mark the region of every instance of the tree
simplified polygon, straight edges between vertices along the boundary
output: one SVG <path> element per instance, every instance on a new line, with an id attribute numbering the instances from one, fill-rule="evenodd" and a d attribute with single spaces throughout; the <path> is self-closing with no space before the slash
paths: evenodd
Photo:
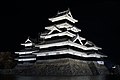
<path id="1" fill-rule="evenodd" d="M 8 69 L 13 68 L 16 64 L 16 63 L 14 59 L 15 55 L 11 52 L 0 52 L 0 68 L 3 69 Z"/>

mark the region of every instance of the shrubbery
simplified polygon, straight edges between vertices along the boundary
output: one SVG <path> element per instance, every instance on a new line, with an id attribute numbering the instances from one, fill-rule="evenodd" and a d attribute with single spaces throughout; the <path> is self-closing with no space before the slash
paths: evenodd
<path id="1" fill-rule="evenodd" d="M 14 67 L 15 67 L 16 63 L 14 60 L 15 55 L 13 54 L 15 53 L 7 52 L 0 52 L 0 69 L 10 69 Z"/>

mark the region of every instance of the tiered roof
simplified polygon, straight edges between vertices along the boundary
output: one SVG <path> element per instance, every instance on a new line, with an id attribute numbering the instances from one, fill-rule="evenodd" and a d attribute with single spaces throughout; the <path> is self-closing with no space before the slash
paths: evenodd
<path id="1" fill-rule="evenodd" d="M 36 59 L 36 55 L 33 54 L 34 52 L 38 52 L 39 50 L 37 48 L 33 47 L 34 45 L 30 39 L 28 38 L 25 42 L 25 43 L 20 44 L 26 47 L 24 48 L 26 49 L 23 49 L 17 52 L 14 53 L 19 55 L 19 57 L 14 60 L 16 60 L 20 62 L 24 62 L 29 61 L 27 62 L 31 61 L 35 61 Z"/>
<path id="2" fill-rule="evenodd" d="M 41 42 L 43 44 L 36 44 L 35 47 L 39 47 L 41 49 L 47 49 L 50 50 L 48 49 L 54 47 L 69 46 L 74 47 L 84 51 L 90 51 L 94 50 L 97 51 L 103 49 L 99 47 L 98 47 L 92 42 L 87 40 L 79 35 L 79 31 L 80 33 L 81 31 L 82 30 L 76 27 L 72 24 L 72 26 L 70 23 L 66 22 L 61 22 L 63 23 L 56 24 L 49 26 L 48 26 L 44 28 L 48 31 L 44 34 L 44 33 L 40 35 L 40 39 L 41 38 L 45 41 Z M 94 53 L 89 54 L 89 55 L 85 52 L 76 51 L 72 49 L 68 48 L 70 49 L 62 50 L 63 49 L 59 50 L 51 51 L 40 52 L 40 54 L 36 53 L 38 57 L 39 56 L 48 55 L 65 54 L 69 54 L 67 53 L 71 54 L 84 57 L 95 57 L 99 58 L 102 57 L 107 57 L 105 56 L 100 54 Z M 66 10 L 68 11 L 58 12 L 56 16 L 52 18 L 49 18 L 49 20 L 55 23 L 55 22 L 66 19 L 67 20 L 73 23 L 78 22 L 78 20 L 74 19 L 71 14 L 70 10 Z M 56 37 L 60 37 L 61 39 L 65 36 L 66 36 L 69 38 L 63 41 L 61 40 L 57 40 L 58 38 Z M 50 41 L 50 40 L 54 38 L 55 39 L 54 41 Z M 49 42 L 46 43 L 46 41 L 49 41 Z M 56 39 L 57 41 L 57 42 L 55 41 Z M 70 17 L 69 19 L 67 18 Z M 55 32 L 57 33 L 54 33 Z"/>
<path id="3" fill-rule="evenodd" d="M 83 57 L 94 57 L 96 58 L 107 57 L 107 56 L 97 53 L 97 51 L 103 49 L 101 48 L 96 46 L 93 42 L 86 40 L 86 38 L 80 36 L 79 34 L 81 31 L 81 29 L 77 28 L 73 23 L 75 23 L 79 21 L 75 19 L 74 20 L 73 15 L 72 17 L 71 13 L 69 9 L 67 10 L 62 12 L 58 12 L 56 16 L 48 19 L 53 22 L 54 22 L 54 24 L 50 26 L 45 27 L 45 29 L 46 31 L 40 35 L 40 43 L 35 43 L 37 44 L 32 43 L 32 42 L 29 38 L 23 43 L 21 45 L 25 46 L 25 49 L 22 50 L 14 53 L 19 54 L 19 59 L 16 60 L 21 61 L 32 61 L 36 60 L 36 57 L 34 56 L 45 56 L 54 55 L 69 54 L 78 56 Z M 62 20 L 68 20 L 66 21 L 61 23 L 57 23 L 57 24 L 55 23 Z M 72 24 L 71 23 L 72 21 Z"/>
<path id="4" fill-rule="evenodd" d="M 44 28 L 49 31 L 49 32 L 44 35 L 41 35 L 40 38 L 47 39 L 51 39 L 53 37 L 62 36 L 66 36 L 70 37 L 70 40 L 58 42 L 54 43 L 42 44 L 41 45 L 37 44 L 36 47 L 45 48 L 47 48 L 57 46 L 63 46 L 67 45 L 72 46 L 85 50 L 97 50 L 102 49 L 94 45 L 93 45 L 92 41 L 91 43 L 88 41 L 87 40 L 85 44 L 81 41 L 85 40 L 86 40 L 86 39 L 80 36 L 79 37 L 79 32 L 81 32 L 81 30 L 74 26 L 66 22 L 65 23 L 57 24 L 50 26 Z M 66 10 L 68 11 L 59 12 L 56 17 L 53 18 L 59 18 L 57 17 L 63 16 L 69 14 L 70 14 L 73 19 L 74 19 L 71 14 L 70 10 Z M 67 29 L 64 31 L 62 31 L 62 28 Z M 79 42 L 80 43 L 76 43 L 77 39 Z M 55 31 L 57 31 L 57 33 L 52 33 Z M 91 45 L 89 47 L 85 46 L 87 45 Z M 92 43 L 93 46 L 91 46 Z"/>
<path id="5" fill-rule="evenodd" d="M 14 53 L 19 54 L 21 55 L 24 54 L 30 54 L 34 52 L 37 52 L 38 50 L 39 49 L 34 47 L 32 48 L 30 47 L 34 46 L 34 42 L 33 44 L 32 41 L 28 38 L 25 42 L 25 43 L 20 44 L 26 47 L 24 48 L 26 49 L 23 49 L 17 52 Z"/>

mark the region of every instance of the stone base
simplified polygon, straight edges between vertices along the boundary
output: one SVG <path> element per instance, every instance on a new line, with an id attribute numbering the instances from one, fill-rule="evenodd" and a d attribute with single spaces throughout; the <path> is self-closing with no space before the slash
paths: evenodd
<path id="1" fill-rule="evenodd" d="M 9 73 L 21 75 L 56 75 L 54 76 L 59 75 L 57 76 L 61 75 L 64 76 L 62 75 L 66 76 L 77 75 L 98 75 L 103 74 L 101 75 L 105 74 L 104 75 L 109 73 L 107 69 L 104 65 L 101 66 L 96 63 L 97 62 L 90 61 L 86 61 L 74 59 L 68 58 L 61 58 L 63 59 L 59 59 L 45 60 L 40 60 L 35 63 L 31 64 L 18 64 L 14 69 L 10 70 L 6 71 L 8 72 L 3 71 L 3 73 L 8 73 L 9 75 Z"/>

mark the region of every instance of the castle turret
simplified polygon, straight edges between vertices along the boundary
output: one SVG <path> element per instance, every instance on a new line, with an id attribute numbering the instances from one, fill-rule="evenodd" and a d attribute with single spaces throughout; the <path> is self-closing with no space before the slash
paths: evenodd
<path id="1" fill-rule="evenodd" d="M 53 25 L 45 27 L 45 30 L 47 30 L 40 35 L 40 39 L 44 40 L 42 41 L 38 44 L 35 45 L 36 48 L 37 46 L 40 50 L 40 52 L 39 53 L 35 53 L 38 57 L 41 56 L 46 56 L 57 55 L 68 54 L 82 57 L 93 58 L 91 57 L 96 58 L 108 57 L 102 54 L 96 53 L 103 48 L 101 48 L 96 46 L 93 42 L 86 40 L 87 39 L 82 37 L 78 34 L 82 31 L 73 24 L 79 21 L 75 19 L 74 19 L 69 9 L 67 10 L 62 12 L 58 12 L 56 16 L 48 19 L 52 22 L 53 22 Z"/>
<path id="2" fill-rule="evenodd" d="M 17 60 L 19 62 L 25 62 L 36 61 L 36 55 L 32 54 L 35 52 L 38 52 L 38 49 L 33 46 L 36 44 L 32 43 L 32 41 L 28 38 L 25 42 L 25 43 L 20 44 L 25 47 L 25 48 L 17 52 L 14 53 L 18 55 L 18 58 L 14 59 Z"/>

